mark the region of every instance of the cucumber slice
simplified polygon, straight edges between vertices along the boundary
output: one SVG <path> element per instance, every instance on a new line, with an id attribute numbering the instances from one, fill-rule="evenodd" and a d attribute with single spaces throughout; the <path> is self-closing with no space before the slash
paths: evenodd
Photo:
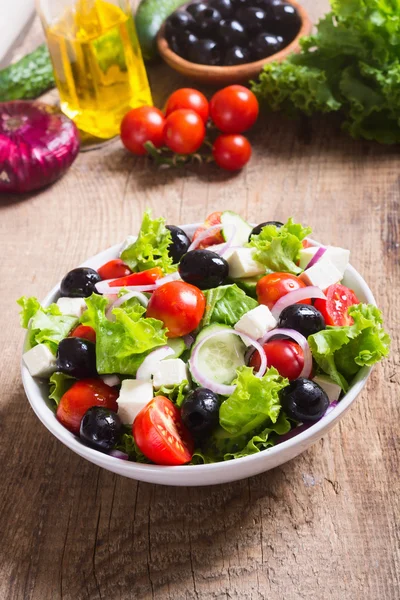
<path id="1" fill-rule="evenodd" d="M 258 281 L 265 275 L 261 275 L 242 279 L 231 279 L 230 281 L 235 284 L 241 289 L 249 296 L 257 300 L 256 288 Z"/>
<path id="2" fill-rule="evenodd" d="M 219 384 L 231 384 L 236 376 L 236 369 L 245 364 L 245 357 L 246 347 L 239 337 L 228 332 L 226 330 L 231 328 L 219 325 L 212 325 L 203 329 L 197 337 L 196 343 L 200 341 L 210 334 L 220 329 L 224 331 L 204 343 L 198 352 L 197 361 L 197 369 L 209 379 Z M 199 383 L 195 378 L 192 373 L 193 380 Z"/>
<path id="3" fill-rule="evenodd" d="M 185 0 L 141 0 L 135 16 L 135 23 L 143 57 L 146 60 L 152 60 L 158 55 L 156 38 L 161 26 L 165 19 L 169 17 L 175 10 L 185 3 Z"/>
<path id="4" fill-rule="evenodd" d="M 230 237 L 232 233 L 232 227 L 229 225 L 234 225 L 236 229 L 235 234 L 232 241 L 232 246 L 244 246 L 248 241 L 251 230 L 252 232 L 252 227 L 245 221 L 243 220 L 241 216 L 236 213 L 232 211 L 224 211 L 221 216 L 221 224 L 223 225 L 222 234 L 223 238 L 227 241 Z"/>
<path id="5" fill-rule="evenodd" d="M 167 358 L 172 359 L 179 358 L 184 352 L 186 349 L 186 345 L 182 338 L 171 338 L 170 340 L 169 338 L 167 345 L 172 348 L 173 352 L 174 350 L 174 355 L 171 355 Z"/>

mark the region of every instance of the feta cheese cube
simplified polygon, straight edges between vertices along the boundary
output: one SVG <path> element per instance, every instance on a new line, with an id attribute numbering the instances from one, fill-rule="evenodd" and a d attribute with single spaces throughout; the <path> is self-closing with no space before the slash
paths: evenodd
<path id="1" fill-rule="evenodd" d="M 263 305 L 260 305 L 244 314 L 235 325 L 234 328 L 237 331 L 245 334 L 256 340 L 260 338 L 269 331 L 276 327 L 277 321 L 273 316 L 267 306 Z"/>
<path id="2" fill-rule="evenodd" d="M 127 237 L 122 244 L 120 250 L 120 257 L 121 255 L 121 254 L 137 240 L 137 236 L 132 235 L 128 235 Z"/>
<path id="3" fill-rule="evenodd" d="M 227 260 L 229 267 L 229 276 L 234 279 L 252 277 L 258 275 L 264 274 L 266 270 L 265 266 L 253 259 L 254 248 L 239 248 L 230 253 L 228 253 L 223 257 Z"/>
<path id="4" fill-rule="evenodd" d="M 334 401 L 338 401 L 341 393 L 341 387 L 330 378 L 326 375 L 318 375 L 313 378 L 313 381 L 319 385 L 326 393 L 331 403 Z"/>
<path id="5" fill-rule="evenodd" d="M 23 360 L 32 377 L 49 377 L 56 369 L 56 358 L 45 344 L 38 344 L 25 353 L 23 355 Z"/>
<path id="6" fill-rule="evenodd" d="M 155 389 L 158 389 L 162 386 L 166 386 L 171 387 L 179 384 L 183 381 L 189 378 L 185 362 L 178 358 L 179 359 L 165 359 L 159 362 L 155 368 L 153 374 L 153 384 Z"/>
<path id="7" fill-rule="evenodd" d="M 322 290 L 324 290 L 334 283 L 338 283 L 342 278 L 342 274 L 330 260 L 321 260 L 305 271 L 298 276 L 306 285 L 319 287 Z"/>
<path id="8" fill-rule="evenodd" d="M 137 415 L 152 399 L 154 395 L 151 382 L 131 379 L 126 379 L 122 381 L 119 398 L 117 399 L 118 407 L 118 414 L 123 424 L 132 424 Z"/>
<path id="9" fill-rule="evenodd" d="M 326 250 L 318 262 L 329 260 L 341 273 L 343 277 L 349 263 L 350 251 L 341 247 L 328 246 Z M 300 259 L 299 264 L 300 268 L 305 269 L 312 258 L 318 249 L 318 246 L 301 249 L 299 255 Z"/>
<path id="10" fill-rule="evenodd" d="M 83 313 L 87 308 L 86 302 L 85 302 L 84 298 L 76 298 L 62 297 L 57 300 L 57 305 L 63 315 L 74 316 L 80 318 Z"/>

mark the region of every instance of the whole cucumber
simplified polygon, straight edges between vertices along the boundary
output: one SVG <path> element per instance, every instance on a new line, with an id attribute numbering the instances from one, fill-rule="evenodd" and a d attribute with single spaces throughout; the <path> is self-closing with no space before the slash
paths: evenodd
<path id="1" fill-rule="evenodd" d="M 55 85 L 52 66 L 49 53 L 46 45 L 42 44 L 33 52 L 25 56 L 17 62 L 0 71 L 0 101 L 7 101 L 23 99 L 34 99 L 42 94 Z"/>
<path id="2" fill-rule="evenodd" d="M 157 49 L 156 38 L 160 28 L 165 19 L 173 13 L 179 7 L 186 3 L 184 0 L 141 0 L 135 16 L 136 27 L 144 60 L 153 60 L 157 55 Z"/>

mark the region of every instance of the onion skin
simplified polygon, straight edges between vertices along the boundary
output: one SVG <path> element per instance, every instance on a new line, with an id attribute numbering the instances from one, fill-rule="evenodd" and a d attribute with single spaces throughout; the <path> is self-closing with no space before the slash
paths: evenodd
<path id="1" fill-rule="evenodd" d="M 57 108 L 41 102 L 21 101 L 13 101 L 5 103 L 0 103 L 0 193 L 24 193 L 34 191 L 51 184 L 64 174 L 74 161 L 79 151 L 80 145 L 79 133 L 76 125 Z"/>

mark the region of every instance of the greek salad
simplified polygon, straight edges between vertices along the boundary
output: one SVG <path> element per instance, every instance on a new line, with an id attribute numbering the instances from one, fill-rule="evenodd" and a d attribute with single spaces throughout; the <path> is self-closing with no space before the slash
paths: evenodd
<path id="1" fill-rule="evenodd" d="M 355 293 L 341 283 L 349 261 L 349 250 L 340 247 L 315 245 L 308 240 L 311 229 L 289 219 L 286 223 L 267 221 L 253 227 L 232 211 L 211 213 L 190 239 L 183 230 L 145 212 L 138 236 L 126 239 L 118 256 L 96 270 L 86 267 L 74 268 L 61 280 L 58 302 L 42 307 L 35 297 L 20 299 L 22 325 L 27 329 L 27 348 L 22 358 L 31 375 L 49 381 L 49 395 L 58 421 L 86 445 L 121 459 L 165 465 L 199 464 L 235 459 L 259 452 L 292 437 L 325 416 L 336 406 L 361 367 L 373 365 L 388 354 L 390 339 L 382 325 L 382 314 L 376 306 L 360 303 Z"/>

